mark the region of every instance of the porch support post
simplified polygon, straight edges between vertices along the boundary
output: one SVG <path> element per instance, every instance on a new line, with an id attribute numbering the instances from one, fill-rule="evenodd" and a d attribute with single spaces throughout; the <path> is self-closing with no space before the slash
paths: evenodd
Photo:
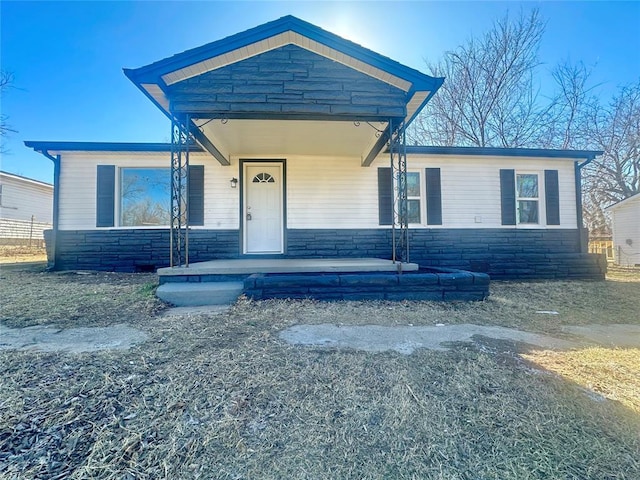
<path id="1" fill-rule="evenodd" d="M 399 262 L 409 263 L 409 245 L 407 187 L 407 168 L 406 145 L 405 125 L 404 121 L 394 123 L 393 119 L 389 120 L 389 140 L 390 162 L 393 180 L 395 184 L 395 194 L 393 197 L 392 240 L 392 259 L 394 263 Z"/>
<path id="2" fill-rule="evenodd" d="M 170 266 L 189 266 L 188 229 L 188 179 L 190 134 L 189 130 L 190 120 L 189 115 L 185 115 L 180 118 L 172 115 L 171 158 L 171 212 L 170 235 Z"/>

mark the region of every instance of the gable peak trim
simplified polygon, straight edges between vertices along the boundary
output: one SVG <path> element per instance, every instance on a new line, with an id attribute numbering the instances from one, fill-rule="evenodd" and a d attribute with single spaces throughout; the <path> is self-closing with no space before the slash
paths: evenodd
<path id="1" fill-rule="evenodd" d="M 410 82 L 356 58 L 335 49 L 292 30 L 289 30 L 201 61 L 166 74 L 162 75 L 162 79 L 168 86 L 241 61 L 289 45 L 293 45 L 307 50 L 389 84 L 406 92 L 410 90 L 412 86 Z"/>

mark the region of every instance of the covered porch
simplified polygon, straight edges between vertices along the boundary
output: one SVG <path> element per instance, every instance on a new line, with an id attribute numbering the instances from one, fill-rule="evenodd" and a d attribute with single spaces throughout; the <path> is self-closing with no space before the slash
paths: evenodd
<path id="1" fill-rule="evenodd" d="M 144 94 L 172 120 L 171 185 L 171 267 L 192 268 L 189 258 L 189 227 L 200 224 L 200 213 L 188 208 L 194 197 L 189 170 L 189 147 L 197 142 L 221 166 L 229 169 L 228 177 L 238 194 L 237 222 L 239 239 L 238 258 L 249 258 L 258 269 L 263 256 L 307 257 L 299 242 L 293 247 L 290 229 L 300 230 L 302 211 L 290 212 L 287 204 L 293 199 L 298 205 L 306 192 L 288 177 L 287 159 L 306 157 L 320 172 L 324 167 L 324 160 L 331 159 L 334 170 L 342 159 L 351 166 L 355 160 L 362 168 L 370 167 L 386 148 L 390 152 L 385 162 L 390 168 L 393 185 L 385 195 L 382 207 L 393 220 L 383 227 L 392 231 L 387 257 L 393 262 L 409 263 L 407 215 L 405 129 L 442 84 L 443 79 L 428 76 L 294 17 L 289 16 L 137 69 L 126 69 L 125 73 Z M 305 229 L 326 229 L 327 223 L 315 225 L 307 220 Z M 325 207 L 324 218 L 341 214 Z M 216 198 L 205 198 L 205 209 Z M 377 205 L 369 205 L 375 216 Z"/>

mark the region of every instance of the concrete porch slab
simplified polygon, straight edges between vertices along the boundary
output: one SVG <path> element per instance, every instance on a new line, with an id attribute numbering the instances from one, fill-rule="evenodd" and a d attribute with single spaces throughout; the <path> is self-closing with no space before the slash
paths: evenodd
<path id="1" fill-rule="evenodd" d="M 242 259 L 225 259 L 194 263 L 186 267 L 165 267 L 157 270 L 158 277 L 179 276 L 227 275 L 248 275 L 258 273 L 318 273 L 341 272 L 396 272 L 400 270 L 404 272 L 419 270 L 419 265 L 412 263 L 395 263 L 390 260 L 374 258 L 342 258 L 320 259 L 276 259 L 244 258 Z"/>

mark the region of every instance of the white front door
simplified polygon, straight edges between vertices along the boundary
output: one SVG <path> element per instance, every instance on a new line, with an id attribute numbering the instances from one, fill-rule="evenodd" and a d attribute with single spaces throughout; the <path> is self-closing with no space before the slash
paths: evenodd
<path id="1" fill-rule="evenodd" d="M 283 192 L 282 163 L 244 163 L 244 253 L 263 254 L 283 253 Z"/>

